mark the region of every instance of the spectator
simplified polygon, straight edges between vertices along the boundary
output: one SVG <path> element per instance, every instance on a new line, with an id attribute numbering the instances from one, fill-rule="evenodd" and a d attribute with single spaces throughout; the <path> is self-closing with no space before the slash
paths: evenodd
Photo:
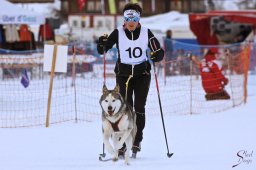
<path id="1" fill-rule="evenodd" d="M 228 99 L 230 99 L 230 95 L 226 92 L 225 87 L 228 83 L 228 79 L 222 74 L 222 65 L 220 62 L 216 60 L 216 57 L 217 49 L 213 48 L 210 48 L 206 53 L 203 60 L 199 61 L 195 56 L 191 56 L 192 61 L 198 65 L 199 67 L 200 72 L 202 80 L 202 85 L 206 94 L 205 96 L 206 100 Z"/>
<path id="2" fill-rule="evenodd" d="M 171 30 L 167 30 L 166 35 L 165 42 L 164 40 L 165 54 L 166 54 L 165 57 L 166 57 L 165 60 L 166 67 L 165 69 L 165 73 L 167 76 L 172 74 L 170 73 L 173 71 L 170 71 L 174 69 L 172 68 L 171 68 L 173 57 L 173 51 L 172 36 L 172 32 Z"/>
<path id="3" fill-rule="evenodd" d="M 55 41 L 55 38 L 54 31 L 50 25 L 49 23 L 49 19 L 48 21 L 47 19 L 44 25 L 40 25 L 38 37 L 38 41 L 44 42 L 45 41 Z"/>

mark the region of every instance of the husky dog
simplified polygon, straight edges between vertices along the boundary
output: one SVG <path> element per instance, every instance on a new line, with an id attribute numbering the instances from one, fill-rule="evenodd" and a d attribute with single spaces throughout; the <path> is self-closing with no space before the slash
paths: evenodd
<path id="1" fill-rule="evenodd" d="M 137 131 L 136 120 L 136 115 L 129 106 L 123 98 L 119 92 L 119 88 L 118 84 L 113 90 L 108 90 L 105 84 L 103 86 L 103 93 L 99 101 L 102 108 L 102 121 L 103 135 L 103 139 L 106 149 L 113 157 L 113 161 L 118 160 L 118 150 L 121 149 L 125 142 L 127 149 L 125 153 L 125 163 L 129 165 L 129 153 L 132 147 L 135 137 Z M 110 143 L 110 138 L 112 139 L 113 147 Z"/>

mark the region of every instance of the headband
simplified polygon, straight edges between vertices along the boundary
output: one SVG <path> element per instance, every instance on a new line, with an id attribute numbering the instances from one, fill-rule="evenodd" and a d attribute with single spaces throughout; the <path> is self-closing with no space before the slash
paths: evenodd
<path id="1" fill-rule="evenodd" d="M 131 18 L 135 17 L 140 18 L 140 13 L 135 10 L 125 10 L 124 13 L 124 17 Z"/>

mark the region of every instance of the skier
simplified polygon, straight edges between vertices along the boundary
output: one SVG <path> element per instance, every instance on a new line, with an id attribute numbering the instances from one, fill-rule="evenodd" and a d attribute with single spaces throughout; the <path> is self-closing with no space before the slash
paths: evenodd
<path id="1" fill-rule="evenodd" d="M 99 54 L 102 54 L 112 48 L 115 43 L 118 50 L 118 57 L 115 68 L 116 79 L 116 83 L 119 85 L 121 94 L 127 101 L 132 107 L 136 113 L 137 118 L 136 122 L 137 128 L 137 132 L 133 146 L 132 150 L 134 155 L 141 150 L 141 142 L 143 138 L 143 130 L 145 126 L 145 106 L 150 84 L 151 76 L 150 72 L 151 66 L 147 57 L 147 49 L 150 48 L 153 53 L 149 55 L 153 62 L 157 62 L 163 60 L 164 52 L 160 45 L 159 41 L 155 38 L 153 34 L 148 28 L 142 27 L 139 22 L 142 12 L 142 8 L 136 3 L 129 3 L 125 5 L 123 10 L 124 20 L 124 25 L 114 30 L 109 36 L 110 37 L 104 36 L 99 37 L 97 48 Z M 125 144 L 119 151 L 119 155 L 122 155 L 126 149 Z M 132 99 L 134 94 L 134 100 Z"/>

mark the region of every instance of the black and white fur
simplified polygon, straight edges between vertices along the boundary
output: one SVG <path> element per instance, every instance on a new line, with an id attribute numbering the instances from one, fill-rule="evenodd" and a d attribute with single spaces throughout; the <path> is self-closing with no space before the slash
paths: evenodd
<path id="1" fill-rule="evenodd" d="M 103 137 L 103 141 L 105 145 L 106 149 L 113 157 L 113 161 L 118 160 L 118 151 L 123 145 L 125 143 L 127 149 L 125 153 L 125 163 L 129 165 L 129 152 L 131 151 L 137 130 L 136 121 L 136 114 L 132 110 L 129 105 L 128 106 L 119 92 L 119 88 L 118 84 L 113 90 L 108 90 L 104 83 L 103 89 L 103 93 L 99 101 L 102 108 L 102 119 Z M 110 143 L 110 137 L 112 139 L 113 147 Z"/>

